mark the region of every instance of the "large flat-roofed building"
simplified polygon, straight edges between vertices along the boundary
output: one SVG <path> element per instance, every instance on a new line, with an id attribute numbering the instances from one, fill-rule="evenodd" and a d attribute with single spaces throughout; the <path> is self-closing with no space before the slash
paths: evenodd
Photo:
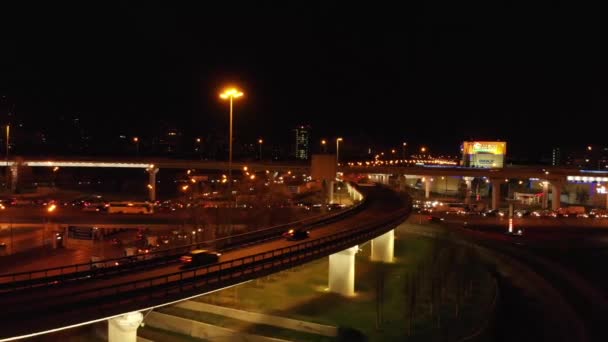
<path id="1" fill-rule="evenodd" d="M 463 166 L 470 167 L 493 168 L 502 168 L 504 165 L 504 161 L 506 153 L 506 142 L 496 141 L 465 141 L 462 146 L 461 149 L 463 156 L 462 162 Z"/>

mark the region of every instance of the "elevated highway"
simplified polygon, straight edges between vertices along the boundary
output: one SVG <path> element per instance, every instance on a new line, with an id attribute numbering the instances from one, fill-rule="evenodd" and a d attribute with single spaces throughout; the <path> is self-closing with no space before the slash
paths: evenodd
<path id="1" fill-rule="evenodd" d="M 303 242 L 273 240 L 241 248 L 235 248 L 223 255 L 220 263 L 192 269 L 181 269 L 179 265 L 173 264 L 120 275 L 106 279 L 83 279 L 77 282 L 61 283 L 40 288 L 22 290 L 0 295 L 0 304 L 4 308 L 0 314 L 0 338 L 8 339 L 33 335 L 39 333 L 107 319 L 130 312 L 147 310 L 272 273 L 325 256 L 330 255 L 330 287 L 339 292 L 354 286 L 351 279 L 354 274 L 354 245 L 384 236 L 410 215 L 410 202 L 387 189 L 374 187 L 367 190 L 368 204 L 365 210 L 313 231 L 310 238 Z M 377 240 L 376 249 L 383 247 L 392 254 L 392 245 L 385 244 L 392 239 Z"/>

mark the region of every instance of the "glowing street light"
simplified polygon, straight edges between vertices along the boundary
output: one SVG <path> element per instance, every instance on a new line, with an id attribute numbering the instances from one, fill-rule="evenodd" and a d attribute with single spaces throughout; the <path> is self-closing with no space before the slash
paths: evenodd
<path id="1" fill-rule="evenodd" d="M 344 139 L 340 137 L 336 139 L 336 160 L 338 167 L 339 165 L 339 143 Z"/>
<path id="2" fill-rule="evenodd" d="M 259 159 L 261 162 L 262 158 L 262 149 L 263 139 L 259 138 L 261 139 L 258 139 L 259 149 Z"/>
<path id="3" fill-rule="evenodd" d="M 6 124 L 6 138 L 5 157 L 5 164 L 6 166 L 5 170 L 6 176 L 6 185 L 8 189 L 10 189 L 9 174 L 8 159 L 9 155 L 9 151 L 10 143 L 9 145 L 10 137 L 10 124 Z"/>
<path id="4" fill-rule="evenodd" d="M 239 98 L 243 96 L 243 92 L 242 92 L 235 88 L 225 89 L 225 91 L 219 95 L 221 99 L 228 99 L 230 104 L 229 117 L 229 167 L 228 174 L 230 182 L 229 183 L 229 194 L 231 194 L 232 172 L 232 153 L 233 137 L 232 139 L 233 133 L 233 100 Z"/>
<path id="5" fill-rule="evenodd" d="M 323 153 L 327 153 L 327 142 L 324 138 L 323 140 L 322 138 L 321 143 L 323 151 Z"/>
<path id="6" fill-rule="evenodd" d="M 132 140 L 135 144 L 136 148 L 136 156 L 138 156 L 139 152 L 139 138 L 136 136 L 132 138 Z"/>

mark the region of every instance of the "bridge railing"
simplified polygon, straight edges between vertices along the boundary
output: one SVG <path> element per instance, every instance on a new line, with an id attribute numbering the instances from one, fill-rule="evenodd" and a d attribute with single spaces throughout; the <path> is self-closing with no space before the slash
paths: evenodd
<path id="1" fill-rule="evenodd" d="M 296 221 L 270 227 L 254 231 L 168 249 L 130 256 L 101 260 L 93 262 L 74 264 L 43 269 L 6 274 L 0 274 L 0 292 L 10 291 L 39 286 L 44 286 L 66 280 L 105 276 L 122 273 L 129 270 L 139 269 L 177 262 L 180 256 L 194 249 L 210 248 L 224 252 L 238 247 L 242 247 L 277 238 L 288 228 L 296 226 L 306 227 L 312 229 L 317 226 L 328 224 L 360 211 L 366 206 L 365 196 L 364 200 L 346 209 L 328 214 L 322 214 Z"/>
<path id="2" fill-rule="evenodd" d="M 102 315 L 112 315 L 134 310 L 140 310 L 167 303 L 172 300 L 182 299 L 189 295 L 202 293 L 272 273 L 317 259 L 351 247 L 376 237 L 395 227 L 407 218 L 411 210 L 409 206 L 378 221 L 364 224 L 351 230 L 343 231 L 327 236 L 281 248 L 220 263 L 179 271 L 164 275 L 113 285 L 78 291 L 71 291 L 68 296 L 62 293 L 44 292 L 44 301 L 30 296 L 6 296 L 0 300 L 4 308 L 0 315 L 9 320 L 19 320 L 28 315 L 32 310 L 50 312 L 59 315 L 78 315 L 79 319 L 98 317 Z M 65 325 L 65 321 L 60 322 Z"/>

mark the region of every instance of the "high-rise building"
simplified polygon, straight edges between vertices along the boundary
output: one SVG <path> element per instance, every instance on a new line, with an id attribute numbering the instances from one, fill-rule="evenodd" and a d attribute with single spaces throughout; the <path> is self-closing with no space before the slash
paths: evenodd
<path id="1" fill-rule="evenodd" d="M 561 151 L 559 147 L 555 147 L 557 148 L 553 148 L 552 153 L 552 166 L 557 166 L 561 165 Z"/>
<path id="2" fill-rule="evenodd" d="M 300 125 L 294 129 L 295 135 L 295 148 L 294 155 L 296 159 L 303 160 L 308 160 L 310 156 L 310 131 L 311 127 L 307 125 Z"/>

